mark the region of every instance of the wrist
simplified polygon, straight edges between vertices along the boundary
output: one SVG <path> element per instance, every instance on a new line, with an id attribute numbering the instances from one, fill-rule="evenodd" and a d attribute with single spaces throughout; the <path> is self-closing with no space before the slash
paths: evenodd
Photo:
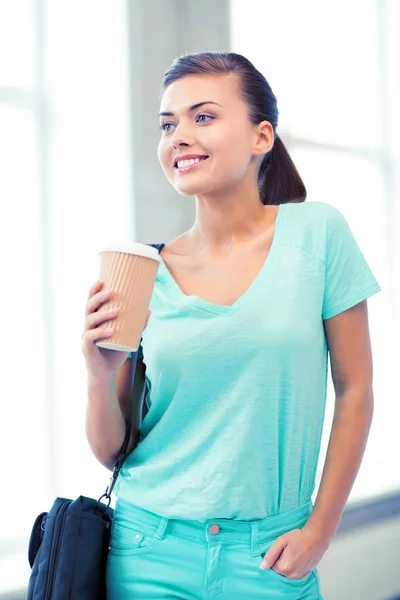
<path id="1" fill-rule="evenodd" d="M 327 526 L 323 523 L 319 521 L 311 516 L 305 524 L 302 529 L 307 532 L 313 537 L 317 540 L 328 546 L 331 542 L 335 535 L 337 528 L 333 529 Z"/>
<path id="2" fill-rule="evenodd" d="M 102 376 L 88 374 L 87 379 L 87 383 L 88 389 L 93 390 L 112 391 L 116 391 L 117 387 L 117 374 L 109 375 L 111 374 L 100 375 Z"/>

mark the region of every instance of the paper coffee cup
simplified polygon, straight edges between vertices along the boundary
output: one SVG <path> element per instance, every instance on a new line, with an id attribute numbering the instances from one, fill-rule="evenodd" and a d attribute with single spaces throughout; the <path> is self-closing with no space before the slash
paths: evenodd
<path id="1" fill-rule="evenodd" d="M 100 310 L 111 310 L 115 307 L 119 309 L 117 316 L 107 321 L 102 322 L 99 326 L 113 329 L 113 335 L 95 341 L 97 345 L 102 348 L 124 351 L 138 351 L 147 315 L 159 265 L 161 260 L 157 249 L 142 243 L 134 242 L 106 244 L 100 252 L 100 279 L 103 283 L 103 290 L 110 289 L 113 293 L 109 301 L 101 305 Z"/>

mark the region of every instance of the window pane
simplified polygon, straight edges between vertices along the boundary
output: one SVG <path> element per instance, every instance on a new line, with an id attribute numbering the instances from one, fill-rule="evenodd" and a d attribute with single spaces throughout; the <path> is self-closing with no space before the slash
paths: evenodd
<path id="1" fill-rule="evenodd" d="M 33 14 L 34 0 L 0 0 L 0 86 L 33 86 L 35 81 L 36 59 L 35 36 L 35 23 Z"/>
<path id="2" fill-rule="evenodd" d="M 47 420 L 45 373 L 47 367 L 45 357 L 45 334 L 49 316 L 44 314 L 46 306 L 44 301 L 41 269 L 43 229 L 40 219 L 36 127 L 32 113 L 0 105 L 0 163 L 2 167 L 0 182 L 0 193 L 4 218 L 0 219 L 0 253 L 2 257 L 2 291 L 0 309 L 2 316 L 2 336 L 1 363 L 7 367 L 2 374 L 2 396 L 0 426 L 0 452 L 3 474 L 7 476 L 5 492 L 0 501 L 8 503 L 12 497 L 12 508 L 18 519 L 2 519 L 0 538 L 28 536 L 33 523 L 31 515 L 26 511 L 27 497 L 30 509 L 41 512 L 47 498 L 48 468 L 47 432 L 51 428 Z M 16 468 L 11 468 L 11 458 Z"/>
<path id="3" fill-rule="evenodd" d="M 381 124 L 380 119 L 380 99 L 377 51 L 377 17 L 375 0 L 338 0 L 334 2 L 321 2 L 317 0 L 290 0 L 285 2 L 284 35 L 287 51 L 288 87 L 283 109 L 288 115 L 287 127 L 295 135 L 333 143 L 372 148 L 379 146 Z"/>
<path id="4" fill-rule="evenodd" d="M 377 45 L 377 17 L 375 0 L 338 0 L 334 3 L 315 0 L 287 0 L 284 4 L 284 43 L 282 49 L 287 48 L 287 59 L 288 81 L 286 93 L 281 108 L 289 116 L 285 125 L 294 135 L 332 143 L 370 148 L 375 148 L 379 145 L 381 128 L 379 75 Z"/>
<path id="5" fill-rule="evenodd" d="M 278 98 L 278 108 L 280 105 L 280 99 L 285 90 L 287 75 L 284 53 L 282 51 L 282 25 L 281 21 L 283 17 L 282 3 L 275 0 L 231 0 L 230 9 L 232 51 L 245 55 L 266 78 L 273 91 Z"/>
<path id="6" fill-rule="evenodd" d="M 400 224 L 400 98 L 400 78 L 399 74 L 400 38 L 399 34 L 400 28 L 400 0 L 388 0 L 386 18 L 388 30 L 386 52 L 388 67 L 387 71 L 388 77 L 388 85 L 386 91 L 386 100 L 388 107 L 386 118 L 386 129 L 389 145 L 389 152 L 386 157 L 390 168 L 390 178 L 388 187 L 391 191 L 391 200 L 390 208 L 393 217 L 392 222 Z M 400 306 L 400 237 L 397 233 L 394 238 L 393 254 L 397 259 L 396 293 L 396 306 Z M 397 331 L 395 335 L 399 340 L 400 334 L 400 318 L 397 318 Z"/>
<path id="7" fill-rule="evenodd" d="M 377 44 L 377 16 L 375 0 L 338 0 L 333 3 L 316 0 L 283 0 L 277 2 L 254 0 L 233 0 L 232 5 L 232 38 L 234 50 L 247 56 L 266 77 L 277 97 L 280 114 L 279 128 L 295 136 L 314 139 L 315 141 L 373 149 L 379 146 L 381 134 L 380 80 Z"/>
<path id="8" fill-rule="evenodd" d="M 395 159 L 400 162 L 400 114 L 399 110 L 400 104 L 400 59 L 400 38 L 399 34 L 400 26 L 400 4 L 399 0 L 388 0 L 387 5 L 388 9 L 386 15 L 388 31 L 386 38 L 387 42 L 386 53 L 388 64 L 388 87 L 386 93 L 389 109 L 387 116 L 388 132 L 391 150 Z"/>

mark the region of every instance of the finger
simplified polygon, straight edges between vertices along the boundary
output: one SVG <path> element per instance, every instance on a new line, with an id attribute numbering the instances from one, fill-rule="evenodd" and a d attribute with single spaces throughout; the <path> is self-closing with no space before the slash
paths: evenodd
<path id="1" fill-rule="evenodd" d="M 110 301 L 114 293 L 107 291 L 107 295 L 103 296 L 104 291 L 99 289 L 90 299 L 86 305 L 86 316 L 90 315 L 99 309 L 101 305 L 105 303 Z"/>
<path id="2" fill-rule="evenodd" d="M 110 311 L 106 310 L 96 311 L 90 314 L 86 317 L 85 328 L 87 330 L 92 329 L 96 327 L 100 324 L 105 321 L 113 320 L 118 314 L 118 310 L 116 313 L 114 308 Z"/>
<path id="3" fill-rule="evenodd" d="M 103 284 L 103 282 L 99 280 L 90 288 L 90 290 L 87 298 L 89 301 L 91 297 L 100 290 Z"/>
<path id="4" fill-rule="evenodd" d="M 271 565 L 272 565 L 277 561 L 281 554 L 285 546 L 284 541 L 280 536 L 272 545 L 265 554 L 262 562 L 260 567 L 264 569 L 269 569 Z"/>
<path id="5" fill-rule="evenodd" d="M 85 346 L 89 341 L 89 345 L 90 345 L 95 341 L 98 339 L 102 338 L 109 337 L 114 334 L 112 330 L 111 332 L 108 328 L 104 327 L 102 328 L 97 328 L 86 331 L 82 337 L 83 343 Z"/>

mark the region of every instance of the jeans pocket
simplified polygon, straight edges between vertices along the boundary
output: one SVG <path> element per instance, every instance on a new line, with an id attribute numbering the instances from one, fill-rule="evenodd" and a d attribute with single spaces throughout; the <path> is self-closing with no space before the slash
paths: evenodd
<path id="1" fill-rule="evenodd" d="M 287 577 L 273 570 L 273 566 L 263 572 L 269 574 L 278 581 L 286 584 L 295 585 L 301 585 L 308 581 L 311 576 L 312 576 L 312 572 L 305 576 L 300 578 L 295 578 Z M 265 542 L 260 541 L 260 552 L 256 559 L 259 565 L 260 565 L 266 553 L 275 541 L 270 539 Z"/>
<path id="2" fill-rule="evenodd" d="M 157 540 L 156 535 L 157 527 L 146 523 L 137 521 L 132 522 L 124 518 L 119 517 L 118 521 L 113 523 L 111 529 L 110 545 L 109 552 L 112 554 L 128 556 L 141 553 L 150 550 L 154 545 Z"/>

